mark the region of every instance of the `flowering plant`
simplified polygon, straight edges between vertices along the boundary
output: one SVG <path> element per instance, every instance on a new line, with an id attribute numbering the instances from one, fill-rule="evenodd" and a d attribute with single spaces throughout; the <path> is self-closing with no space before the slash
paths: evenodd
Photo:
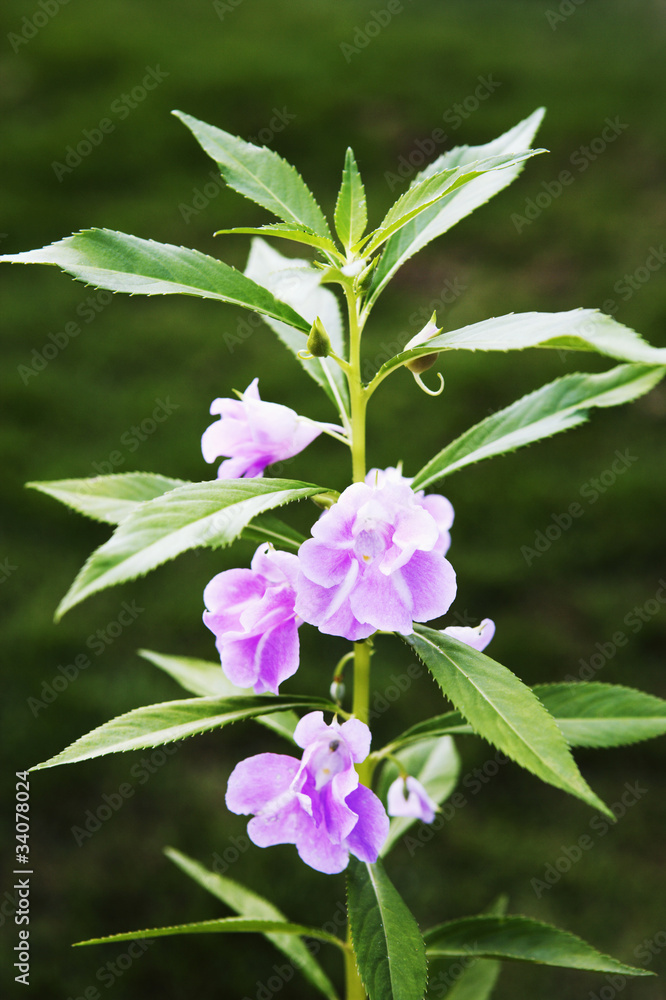
<path id="1" fill-rule="evenodd" d="M 257 848 L 292 843 L 304 864 L 329 875 L 346 871 L 349 932 L 345 939 L 302 921 L 292 923 L 267 900 L 171 849 L 170 858 L 238 915 L 210 921 L 113 935 L 85 943 L 203 932 L 264 934 L 289 957 L 315 990 L 332 1000 L 340 993 L 302 939 L 317 938 L 339 949 L 344 961 L 346 1000 L 420 1000 L 426 989 L 428 960 L 467 957 L 454 996 L 486 1000 L 495 986 L 500 960 L 533 962 L 628 976 L 648 973 L 609 957 L 565 931 L 531 918 L 506 914 L 504 904 L 422 931 L 386 873 L 383 860 L 413 822 L 430 823 L 455 786 L 458 766 L 453 737 L 476 734 L 537 777 L 613 818 L 613 814 L 588 785 L 570 753 L 574 746 L 614 747 L 666 732 L 666 703 L 633 689 L 594 682 L 529 686 L 484 652 L 496 631 L 492 619 L 464 626 L 442 623 L 456 596 L 455 559 L 448 561 L 454 510 L 446 497 L 425 490 L 468 465 L 505 453 L 585 422 L 591 409 L 627 403 L 650 390 L 666 372 L 666 349 L 655 348 L 613 319 L 592 309 L 508 315 L 443 333 L 435 317 L 368 378 L 361 357 L 361 335 L 379 296 L 402 264 L 517 177 L 527 159 L 544 151 L 530 146 L 543 114 L 540 110 L 491 143 L 446 151 L 418 175 L 373 231 L 368 232 L 365 191 L 353 153 L 347 150 L 334 216 L 335 233 L 300 175 L 278 155 L 183 114 L 177 114 L 216 162 L 228 186 L 269 210 L 280 222 L 225 231 L 255 236 L 245 274 L 196 251 L 95 228 L 45 247 L 1 258 L 12 262 L 53 264 L 95 288 L 146 295 L 187 294 L 239 305 L 261 315 L 309 376 L 317 382 L 335 409 L 336 423 L 317 422 L 259 396 L 258 377 L 236 398 L 215 399 L 210 412 L 219 418 L 202 433 L 202 452 L 207 463 L 223 459 L 215 479 L 193 484 L 146 472 L 30 484 L 83 513 L 116 526 L 109 540 L 92 554 L 59 606 L 57 617 L 99 590 L 142 575 L 190 548 L 227 546 L 241 536 L 258 544 L 250 566 L 221 571 L 208 583 L 203 596 L 205 625 L 214 633 L 220 663 L 203 663 L 180 656 L 149 655 L 194 697 L 138 708 L 98 728 L 33 770 L 164 744 L 254 718 L 303 754 L 262 753 L 237 762 L 229 780 L 225 800 L 230 811 L 249 816 L 248 835 Z M 400 467 L 367 470 L 365 451 L 366 408 L 380 385 L 405 367 L 428 395 L 440 395 L 422 377 L 448 350 L 504 351 L 530 348 L 594 351 L 623 363 L 600 374 L 569 374 L 479 421 L 408 478 Z M 373 636 L 392 633 L 421 659 L 451 704 L 372 751 L 369 703 Z M 350 450 L 353 482 L 340 492 L 323 485 L 271 477 L 266 470 L 304 450 L 323 432 Z M 336 665 L 321 665 L 317 692 L 280 694 L 280 686 L 299 671 L 299 629 L 314 628 L 354 644 Z M 317 505 L 309 539 L 268 511 L 305 498 Z M 308 247 L 312 260 L 287 258 L 264 242 L 268 236 Z M 348 311 L 345 331 L 334 289 L 341 293 Z M 346 698 L 345 672 L 351 681 L 352 699 Z"/>

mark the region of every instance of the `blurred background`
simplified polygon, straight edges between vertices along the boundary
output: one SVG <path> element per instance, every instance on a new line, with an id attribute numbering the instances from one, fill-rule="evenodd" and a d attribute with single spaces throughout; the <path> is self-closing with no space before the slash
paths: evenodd
<path id="1" fill-rule="evenodd" d="M 401 0 L 294 0 L 286 5 L 263 0 L 107 0 L 85 5 L 54 0 L 3 0 L 0 56 L 1 129 L 0 246 L 5 254 L 42 246 L 87 226 L 101 226 L 200 249 L 242 268 L 250 238 L 211 236 L 216 229 L 272 221 L 265 212 L 216 182 L 214 166 L 170 112 L 174 108 L 271 147 L 295 164 L 331 214 L 347 144 L 356 151 L 375 225 L 421 163 L 460 143 L 486 143 L 544 104 L 549 110 L 536 142 L 551 151 L 529 163 L 518 181 L 407 264 L 379 302 L 367 330 L 366 356 L 371 362 L 418 332 L 435 307 L 445 330 L 513 311 L 600 307 L 659 346 L 666 346 L 666 121 L 663 110 L 666 4 L 661 0 Z M 145 469 L 197 481 L 213 476 L 198 448 L 212 398 L 242 389 L 259 373 L 262 395 L 316 418 L 333 419 L 328 402 L 264 325 L 243 338 L 245 316 L 230 307 L 185 297 L 110 298 L 47 268 L 4 267 L 0 274 L 3 292 L 1 581 L 4 616 L 2 726 L 5 841 L 13 837 L 14 772 L 45 759 L 116 713 L 182 695 L 175 683 L 135 654 L 141 648 L 215 659 L 214 641 L 201 622 L 203 587 L 215 572 L 250 560 L 251 546 L 186 554 L 148 577 L 93 597 L 54 626 L 52 612 L 90 551 L 108 537 L 108 530 L 23 487 L 25 482 Z M 121 945 L 71 950 L 70 943 L 89 936 L 223 915 L 224 909 L 162 856 L 169 844 L 268 895 L 290 916 L 312 923 L 336 919 L 344 882 L 304 868 L 291 848 L 247 849 L 245 821 L 224 809 L 225 780 L 239 758 L 279 747 L 270 734 L 250 725 L 186 741 L 173 753 L 121 755 L 32 775 L 31 995 L 40 997 L 258 998 L 272 997 L 281 956 L 260 938 L 189 937 L 155 943 L 137 955 Z M 491 653 L 530 684 L 579 677 L 628 684 L 665 697 L 664 531 L 666 392 L 663 386 L 629 407 L 597 412 L 582 429 L 453 475 L 443 486 L 457 513 L 451 557 L 459 576 L 456 618 L 493 616 L 498 626 Z M 388 870 L 423 926 L 482 909 L 500 892 L 509 893 L 511 909 L 564 926 L 622 960 L 666 972 L 664 742 L 576 756 L 594 790 L 625 813 L 611 830 L 581 804 L 510 765 L 497 768 L 490 748 L 472 738 L 460 742 L 465 805 L 411 846 L 395 848 Z M 445 395 L 426 399 L 406 372 L 395 375 L 375 397 L 369 428 L 370 463 L 383 467 L 400 459 L 412 474 L 443 444 L 488 413 L 570 370 L 605 370 L 609 363 L 589 355 L 536 352 L 447 358 Z M 378 739 L 390 737 L 444 703 L 425 673 L 406 685 L 411 658 L 399 642 L 379 642 L 374 673 Z M 599 975 L 507 964 L 495 996 L 571 1000 L 622 993 L 638 1000 L 666 998 L 657 978 L 612 985 Z M 283 690 L 323 690 L 346 644 L 303 628 L 301 672 Z M 342 489 L 348 480 L 347 457 L 328 439 L 310 447 L 281 473 Z M 11 857 L 0 885 L 7 995 L 14 995 Z M 123 803 L 92 833 L 90 817 L 120 795 Z M 566 871 L 566 857 L 585 833 L 594 846 Z M 303 999 L 313 992 L 295 975 L 283 995 Z M 584 511 L 568 528 L 562 515 L 576 501 Z M 294 509 L 293 524 L 310 524 L 313 508 Z M 408 688 L 385 712 L 381 707 L 399 683 Z M 117 625 L 126 603 L 134 610 L 130 625 Z M 559 861 L 560 877 L 540 888 Z M 337 976 L 337 956 L 322 956 Z"/>

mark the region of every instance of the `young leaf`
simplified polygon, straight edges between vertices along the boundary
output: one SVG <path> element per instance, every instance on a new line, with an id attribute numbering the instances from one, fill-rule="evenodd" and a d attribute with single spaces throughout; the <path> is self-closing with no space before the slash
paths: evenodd
<path id="1" fill-rule="evenodd" d="M 254 919 L 242 917 L 228 917 L 185 924 L 127 932 L 76 942 L 74 946 L 81 946 L 119 942 L 119 941 L 203 933 L 258 933 L 267 934 L 278 931 L 282 934 L 290 934 L 318 938 L 344 949 L 344 942 L 335 936 L 317 928 L 311 928 L 283 921 Z"/>
<path id="2" fill-rule="evenodd" d="M 427 965 L 423 940 L 415 920 L 386 874 L 381 861 L 369 865 L 351 856 L 348 871 L 347 885 L 348 901 L 348 916 L 359 973 L 370 1000 L 422 1000 L 427 980 Z"/>
<path id="3" fill-rule="evenodd" d="M 423 786 L 432 800 L 440 804 L 450 796 L 455 788 L 460 770 L 460 759 L 453 741 L 449 736 L 441 738 L 426 739 L 405 748 L 395 754 L 409 775 L 416 778 Z M 383 858 L 417 820 L 411 817 L 392 817 L 390 825 L 389 834 L 381 852 Z M 379 797 L 385 802 L 389 787 L 399 775 L 398 766 L 390 760 L 384 764 L 376 790 Z"/>
<path id="4" fill-rule="evenodd" d="M 352 149 L 348 148 L 346 153 L 341 185 L 336 203 L 334 220 L 336 231 L 344 247 L 348 250 L 361 240 L 367 224 L 367 209 L 365 191 Z"/>
<path id="5" fill-rule="evenodd" d="M 245 273 L 249 278 L 267 288 L 275 295 L 298 311 L 309 322 L 308 333 L 317 316 L 323 323 L 335 354 L 342 358 L 346 358 L 346 348 L 340 309 L 335 295 L 321 284 L 321 272 L 311 266 L 309 262 L 303 259 L 285 257 L 260 238 L 253 239 Z M 336 363 L 326 358 L 305 359 L 299 354 L 305 347 L 302 337 L 287 324 L 266 316 L 266 321 L 307 372 L 325 391 L 344 420 L 349 411 L 349 394 L 346 376 Z"/>
<path id="6" fill-rule="evenodd" d="M 286 921 L 286 917 L 271 903 L 239 883 L 208 870 L 192 859 L 172 848 L 165 848 L 165 855 L 192 879 L 234 911 L 246 918 L 280 921 Z M 330 1000 L 337 1000 L 335 989 L 328 978 L 300 939 L 290 934 L 266 933 L 265 936 L 297 966 L 308 981 Z"/>
<path id="7" fill-rule="evenodd" d="M 489 171 L 451 192 L 407 224 L 388 239 L 372 280 L 368 302 L 371 305 L 398 269 L 416 253 L 434 239 L 448 231 L 452 226 L 506 187 L 521 173 L 524 161 L 512 167 Z M 544 109 L 540 108 L 505 134 L 485 145 L 473 147 L 468 146 L 456 147 L 438 158 L 414 179 L 412 187 L 437 172 L 505 154 L 527 152 L 544 115 Z"/>
<path id="8" fill-rule="evenodd" d="M 93 287 L 118 292 L 151 295 L 186 294 L 217 300 L 241 306 L 308 333 L 311 325 L 285 303 L 278 301 L 270 291 L 253 281 L 244 274 L 216 259 L 194 250 L 156 242 L 104 229 L 90 229 L 73 235 L 44 248 L 0 257 L 8 262 L 49 264 L 59 266 L 65 272 Z"/>
<path id="9" fill-rule="evenodd" d="M 188 484 L 140 505 L 117 527 L 112 537 L 92 554 L 78 575 L 56 612 L 57 619 L 83 599 L 105 588 L 144 574 L 188 549 L 204 546 L 215 548 L 230 544 L 257 514 L 275 507 L 322 492 L 322 488 L 296 481 L 256 479 L 225 480 Z"/>
<path id="10" fill-rule="evenodd" d="M 626 745 L 666 734 L 666 701 L 655 696 L 627 687 L 596 682 L 573 682 L 533 686 L 533 692 L 553 717 L 569 746 L 604 748 Z M 472 734 L 474 731 L 459 712 L 448 712 L 411 727 L 385 749 L 399 749 L 416 741 L 439 736 Z"/>
<path id="11" fill-rule="evenodd" d="M 261 236 L 272 236 L 286 239 L 323 250 L 333 258 L 343 263 L 345 258 L 340 254 L 332 240 L 318 235 L 304 226 L 298 226 L 285 223 L 277 223 L 258 227 L 240 227 L 219 230 L 213 235 L 238 234 L 245 234 Z"/>
<path id="12" fill-rule="evenodd" d="M 487 351 L 520 350 L 533 347 L 571 351 L 591 351 L 629 362 L 647 365 L 666 366 L 666 348 L 656 348 L 647 343 L 640 335 L 608 316 L 593 309 L 575 309 L 566 312 L 554 313 L 531 313 L 511 314 L 479 322 L 451 332 L 438 334 L 422 345 L 400 353 L 382 365 L 372 384 L 376 385 L 395 368 L 424 355 L 459 349 Z"/>
<path id="13" fill-rule="evenodd" d="M 216 728 L 221 728 L 239 720 L 250 719 L 260 715 L 297 708 L 304 708 L 335 712 L 335 705 L 323 699 L 294 696 L 250 696 L 234 698 L 197 698 L 173 701 L 138 708 L 113 719 L 80 738 L 54 757 L 31 768 L 33 770 L 86 760 L 112 753 L 155 747 Z"/>
<path id="14" fill-rule="evenodd" d="M 212 663 L 194 658 L 162 654 L 147 650 L 138 650 L 139 655 L 167 673 L 186 690 L 196 695 L 220 698 L 245 697 L 252 696 L 252 690 L 239 688 L 228 680 L 219 663 Z M 298 716 L 291 711 L 255 717 L 255 721 L 278 733 L 293 742 L 293 733 L 298 722 Z"/>
<path id="15" fill-rule="evenodd" d="M 414 650 L 431 672 L 444 693 L 463 714 L 477 733 L 519 764 L 546 782 L 577 796 L 593 807 L 612 817 L 611 812 L 589 787 L 580 774 L 564 738 L 555 721 L 528 687 L 505 667 L 468 645 L 440 632 L 417 624 L 414 634 L 403 638 Z"/>
<path id="16" fill-rule="evenodd" d="M 502 155 L 475 162 L 436 171 L 426 176 L 422 176 L 392 206 L 377 230 L 370 234 L 362 252 L 370 254 L 375 252 L 379 246 L 427 209 L 437 204 L 445 197 L 468 183 L 490 171 L 514 167 L 533 156 L 546 151 L 542 149 L 534 149 L 515 154 Z"/>
<path id="17" fill-rule="evenodd" d="M 27 486 L 49 495 L 70 507 L 94 519 L 115 525 L 120 523 L 141 503 L 162 495 L 171 490 L 187 484 L 184 480 L 174 479 L 156 474 L 135 472 L 78 479 L 69 479 L 45 482 L 27 482 Z"/>
<path id="18" fill-rule="evenodd" d="M 605 373 L 594 375 L 578 373 L 565 376 L 523 397 L 508 407 L 489 416 L 468 430 L 442 450 L 418 472 L 413 481 L 413 489 L 421 489 L 466 466 L 484 459 L 511 451 L 586 422 L 591 407 L 608 407 L 628 402 L 651 390 L 662 378 L 665 370 L 653 366 L 629 364 L 619 366 Z"/>
<path id="19" fill-rule="evenodd" d="M 188 127 L 204 150 L 215 160 L 226 183 L 233 189 L 245 197 L 257 203 L 287 223 L 306 227 L 323 237 L 330 238 L 331 234 L 325 218 L 318 204 L 302 178 L 294 167 L 269 148 L 256 146 L 226 132 L 179 111 L 173 111 L 174 115 Z"/>
<path id="20" fill-rule="evenodd" d="M 498 916 L 483 915 L 447 922 L 425 933 L 428 957 L 468 955 L 476 955 L 487 958 L 506 959 L 598 972 L 634 976 L 654 975 L 649 970 L 632 967 L 599 952 L 587 943 L 571 933 L 524 916 Z"/>

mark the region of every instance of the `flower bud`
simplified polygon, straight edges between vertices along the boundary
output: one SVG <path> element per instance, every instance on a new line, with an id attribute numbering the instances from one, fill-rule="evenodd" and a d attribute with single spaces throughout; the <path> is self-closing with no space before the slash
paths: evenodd
<path id="1" fill-rule="evenodd" d="M 306 347 L 310 354 L 315 357 L 326 357 L 330 354 L 331 345 L 329 337 L 318 315 L 313 324 L 308 338 Z"/>
<path id="2" fill-rule="evenodd" d="M 437 352 L 413 359 L 405 364 L 405 366 L 408 370 L 415 374 L 420 374 L 431 368 L 436 363 L 438 356 Z"/>

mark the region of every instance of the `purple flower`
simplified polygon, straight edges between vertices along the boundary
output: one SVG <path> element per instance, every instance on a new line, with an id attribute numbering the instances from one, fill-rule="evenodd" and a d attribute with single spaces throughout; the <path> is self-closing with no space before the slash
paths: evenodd
<path id="1" fill-rule="evenodd" d="M 255 552 L 250 569 L 231 569 L 217 574 L 207 585 L 204 592 L 204 602 L 208 610 L 204 612 L 203 621 L 216 636 L 216 644 L 225 674 L 235 684 L 241 687 L 253 686 L 256 693 L 271 692 L 277 694 L 279 684 L 296 672 L 299 662 L 298 628 L 302 622 L 294 612 L 295 586 L 298 574 L 298 556 L 277 550 L 264 543 Z"/>
<path id="2" fill-rule="evenodd" d="M 438 806 L 430 797 L 421 783 L 415 778 L 411 776 L 397 778 L 389 788 L 387 797 L 388 815 L 398 817 L 411 817 L 419 819 L 426 823 L 431 823 L 434 819 Z"/>
<path id="3" fill-rule="evenodd" d="M 465 627 L 451 626 L 442 630 L 444 634 L 448 635 L 466 644 L 479 651 L 483 651 L 492 639 L 495 633 L 495 623 L 489 618 L 483 620 L 477 627 Z"/>
<path id="4" fill-rule="evenodd" d="M 354 764 L 363 761 L 369 752 L 371 735 L 368 726 L 355 718 L 340 725 L 336 720 L 327 726 L 320 711 L 303 716 L 295 729 L 294 740 L 304 751 L 301 762 L 289 756 L 267 753 L 257 755 L 240 762 L 230 776 L 226 796 L 227 807 L 234 813 L 254 814 L 248 825 L 248 835 L 257 846 L 264 847 L 286 843 L 294 843 L 302 860 L 316 870 L 329 874 L 341 872 L 347 865 L 350 852 L 363 861 L 374 863 L 388 833 L 389 821 L 381 802 L 370 789 L 360 784 Z"/>
<path id="5" fill-rule="evenodd" d="M 320 631 L 356 641 L 366 638 L 379 629 L 411 635 L 413 620 L 423 622 L 443 614 L 452 603 L 456 590 L 455 572 L 442 551 L 444 543 L 440 523 L 405 483 L 392 480 L 390 476 L 375 485 L 356 483 L 346 489 L 335 504 L 321 516 L 312 529 L 313 537 L 302 544 L 299 551 L 301 571 L 297 585 L 296 612 L 303 620 L 319 627 Z"/>
<path id="6" fill-rule="evenodd" d="M 333 425 L 320 423 L 301 416 L 284 405 L 262 401 L 259 396 L 258 379 L 255 378 L 239 399 L 216 398 L 211 405 L 210 414 L 220 414 L 220 419 L 208 427 L 202 437 L 201 445 L 204 460 L 211 463 L 221 456 L 229 456 L 218 468 L 218 478 L 261 477 L 266 466 L 295 456 L 314 440 L 325 429 L 341 430 Z"/>

